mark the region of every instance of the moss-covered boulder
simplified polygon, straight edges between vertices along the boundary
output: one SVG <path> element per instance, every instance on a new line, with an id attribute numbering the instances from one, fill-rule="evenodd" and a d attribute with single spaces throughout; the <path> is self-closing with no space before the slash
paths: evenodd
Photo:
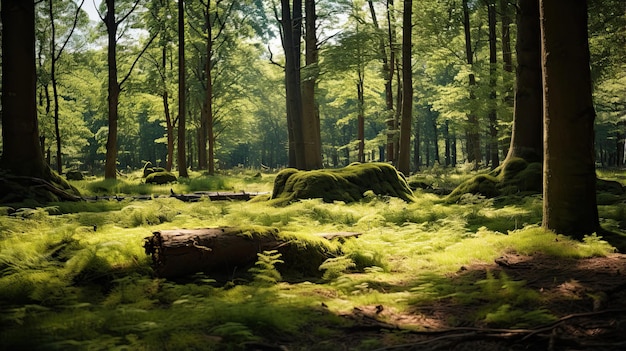
<path id="1" fill-rule="evenodd" d="M 378 195 L 398 197 L 408 202 L 414 201 L 413 194 L 404 177 L 391 165 L 384 163 L 354 163 L 344 168 L 307 171 L 299 171 L 295 169 L 285 169 L 276 176 L 271 201 L 278 205 L 285 204 L 301 199 L 321 198 L 324 202 L 342 201 L 347 203 L 362 200 L 365 192 L 370 191 Z"/>
<path id="2" fill-rule="evenodd" d="M 158 172 L 150 173 L 146 178 L 145 182 L 148 184 L 165 184 L 177 181 L 177 178 L 173 173 L 165 171 L 160 171 Z"/>
<path id="3" fill-rule="evenodd" d="M 69 180 L 73 180 L 77 181 L 84 180 L 84 176 L 82 172 L 73 170 L 71 171 L 67 171 L 66 174 L 66 179 Z"/>
<path id="4" fill-rule="evenodd" d="M 502 165 L 489 173 L 477 175 L 460 184 L 454 191 L 447 196 L 446 201 L 450 203 L 458 201 L 463 194 L 479 194 L 491 198 L 504 195 L 523 194 L 533 194 L 542 192 L 542 163 L 538 162 L 528 162 L 521 158 L 513 158 L 508 160 Z"/>

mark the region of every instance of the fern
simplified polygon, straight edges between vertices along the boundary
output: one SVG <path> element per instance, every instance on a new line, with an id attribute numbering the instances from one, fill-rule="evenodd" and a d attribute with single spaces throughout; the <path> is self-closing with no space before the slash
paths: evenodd
<path id="1" fill-rule="evenodd" d="M 255 264 L 255 267 L 251 268 L 249 271 L 254 274 L 254 283 L 261 286 L 271 286 L 276 284 L 282 280 L 280 272 L 276 269 L 276 265 L 285 262 L 279 258 L 283 255 L 276 250 L 271 250 L 258 253 L 258 260 Z"/>
<path id="2" fill-rule="evenodd" d="M 342 257 L 330 258 L 325 261 L 319 266 L 319 270 L 325 271 L 322 278 L 325 280 L 332 280 L 338 278 L 343 273 L 351 269 L 356 267 L 354 262 L 350 257 L 340 256 Z"/>

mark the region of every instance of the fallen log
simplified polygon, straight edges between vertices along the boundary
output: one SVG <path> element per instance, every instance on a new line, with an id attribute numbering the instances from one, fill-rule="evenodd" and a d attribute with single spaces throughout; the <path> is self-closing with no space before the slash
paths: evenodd
<path id="1" fill-rule="evenodd" d="M 307 242 L 306 240 L 281 235 L 277 229 L 264 227 L 243 228 L 227 227 L 215 228 L 163 230 L 154 232 L 152 236 L 145 238 L 144 245 L 146 254 L 151 256 L 153 269 L 156 275 L 163 278 L 175 278 L 199 272 L 212 273 L 225 273 L 232 274 L 235 270 L 245 271 L 258 260 L 257 254 L 265 251 L 276 250 L 281 253 L 286 267 L 308 275 L 320 275 L 318 268 L 327 258 L 339 256 L 341 253 L 336 244 L 331 244 L 329 240 L 338 239 L 342 242 L 351 237 L 358 237 L 359 233 L 348 232 L 320 234 L 319 236 L 328 240 Z"/>

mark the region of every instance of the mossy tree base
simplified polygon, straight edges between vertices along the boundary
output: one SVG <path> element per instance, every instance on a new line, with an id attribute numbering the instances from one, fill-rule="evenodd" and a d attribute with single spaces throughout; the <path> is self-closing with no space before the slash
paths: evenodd
<path id="1" fill-rule="evenodd" d="M 446 201 L 450 203 L 457 202 L 465 194 L 479 194 L 490 198 L 507 195 L 521 194 L 524 195 L 541 193 L 543 180 L 542 167 L 542 163 L 538 162 L 528 162 L 521 158 L 511 158 L 504 162 L 501 166 L 490 172 L 485 174 L 480 174 L 462 183 L 447 196 Z"/>
<path id="2" fill-rule="evenodd" d="M 55 172 L 50 169 L 45 179 L 41 178 L 24 176 L 19 176 L 7 173 L 0 173 L 0 204 L 19 204 L 33 202 L 43 204 L 51 202 L 66 201 L 78 201 L 82 200 L 80 192 Z"/>
<path id="3" fill-rule="evenodd" d="M 479 194 L 489 198 L 511 195 L 522 195 L 541 194 L 543 187 L 543 166 L 541 162 L 528 162 L 524 159 L 520 158 L 511 158 L 502 165 L 489 173 L 477 175 L 459 185 L 446 197 L 446 202 L 451 203 L 458 202 L 464 194 Z M 596 179 L 596 192 L 610 194 L 621 199 L 626 192 L 623 187 L 619 182 L 610 180 Z"/>
<path id="4" fill-rule="evenodd" d="M 408 202 L 414 201 L 413 194 L 404 177 L 391 165 L 384 163 L 354 163 L 344 168 L 307 171 L 299 171 L 295 169 L 285 169 L 278 174 L 275 180 L 272 196 L 272 202 L 279 205 L 287 204 L 300 199 L 320 198 L 327 202 L 342 201 L 347 203 L 362 200 L 366 192 L 370 191 L 377 195 L 398 197 Z"/>

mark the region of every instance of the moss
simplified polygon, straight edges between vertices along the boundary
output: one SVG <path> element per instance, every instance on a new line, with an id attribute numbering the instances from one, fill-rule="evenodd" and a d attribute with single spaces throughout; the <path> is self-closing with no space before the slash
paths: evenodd
<path id="1" fill-rule="evenodd" d="M 177 181 L 177 179 L 175 175 L 170 172 L 164 171 L 160 171 L 162 172 L 157 172 L 149 174 L 146 178 L 146 183 L 150 184 L 164 184 Z"/>
<path id="2" fill-rule="evenodd" d="M 523 159 L 519 158 L 513 158 L 506 161 L 504 164 L 487 174 L 480 174 L 462 183 L 446 198 L 446 202 L 451 203 L 457 202 L 464 193 L 480 194 L 491 198 L 506 195 L 510 195 L 522 193 L 529 194 L 541 193 L 543 184 L 542 163 L 538 162 L 529 163 Z"/>
<path id="3" fill-rule="evenodd" d="M 377 195 L 381 195 L 397 197 L 409 202 L 414 200 L 412 192 L 405 178 L 391 165 L 384 163 L 368 163 L 364 164 L 354 163 L 344 168 L 307 171 L 300 171 L 293 169 L 286 169 L 279 173 L 275 179 L 272 200 L 277 205 L 286 204 L 299 199 L 321 198 L 325 202 L 343 201 L 347 203 L 362 200 L 365 192 L 370 191 Z"/>

